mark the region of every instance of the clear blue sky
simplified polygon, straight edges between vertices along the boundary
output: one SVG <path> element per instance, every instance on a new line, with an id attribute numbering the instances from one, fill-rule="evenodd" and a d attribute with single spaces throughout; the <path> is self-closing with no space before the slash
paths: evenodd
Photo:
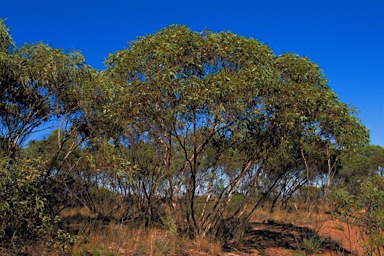
<path id="1" fill-rule="evenodd" d="M 342 101 L 355 107 L 360 111 L 359 116 L 371 132 L 371 144 L 384 146 L 384 1 L 380 0 L 365 1 L 361 0 L 250 0 L 246 1 L 238 0 L 173 1 L 107 0 L 0 0 L 0 17 L 7 19 L 6 24 L 10 27 L 12 35 L 18 46 L 27 43 L 43 42 L 67 50 L 77 49 L 81 51 L 89 64 L 98 69 L 103 69 L 103 61 L 108 55 L 126 47 L 128 43 L 137 37 L 152 33 L 172 24 L 186 25 L 196 32 L 208 29 L 216 32 L 228 30 L 243 36 L 255 38 L 271 47 L 277 55 L 286 52 L 294 52 L 302 56 L 306 56 L 319 64 L 330 81 L 329 85 L 338 95 Z"/>

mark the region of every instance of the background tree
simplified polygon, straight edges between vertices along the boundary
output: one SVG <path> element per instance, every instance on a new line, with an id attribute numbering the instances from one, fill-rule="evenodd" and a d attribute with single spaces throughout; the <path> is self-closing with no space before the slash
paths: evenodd
<path id="1" fill-rule="evenodd" d="M 358 181 L 362 181 L 366 179 L 375 175 L 383 175 L 384 157 L 384 149 L 379 146 L 368 145 L 364 147 L 359 147 L 354 150 L 343 156 L 341 163 L 341 169 L 338 177 L 341 181 L 342 185 L 348 187 L 352 189 L 356 188 Z"/>

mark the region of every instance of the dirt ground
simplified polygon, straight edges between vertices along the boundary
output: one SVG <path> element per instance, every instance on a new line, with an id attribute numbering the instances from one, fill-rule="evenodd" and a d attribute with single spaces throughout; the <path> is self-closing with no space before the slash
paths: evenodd
<path id="1" fill-rule="evenodd" d="M 261 211 L 255 214 L 250 226 L 241 239 L 236 239 L 238 244 L 230 243 L 222 248 L 220 243 L 214 246 L 210 243 L 201 239 L 193 245 L 188 244 L 188 241 L 181 240 L 176 242 L 181 244 L 183 255 L 189 255 L 208 256 L 213 255 L 232 256 L 259 255 L 282 256 L 327 255 L 364 255 L 362 249 L 362 245 L 358 243 L 359 234 L 361 230 L 357 226 L 352 226 L 331 217 L 331 215 L 324 213 L 319 213 L 314 216 L 310 216 L 306 213 L 298 212 L 284 212 L 282 211 L 271 214 L 267 212 Z M 174 240 L 165 231 L 156 229 L 145 232 L 130 230 L 128 226 L 126 230 L 120 230 L 120 225 L 117 234 L 111 225 L 107 236 L 103 233 L 90 240 L 87 245 L 92 246 L 98 245 L 101 249 L 103 244 L 108 244 L 110 251 L 116 252 L 116 255 L 146 255 L 148 254 L 140 254 L 137 248 L 141 246 L 145 249 L 148 244 L 155 244 L 174 247 Z M 113 242 L 107 243 L 108 237 L 113 238 Z M 117 244 L 119 236 L 122 243 Z M 154 253 L 149 253 L 148 255 L 161 255 Z M 75 225 L 72 220 L 71 225 Z"/>
<path id="2" fill-rule="evenodd" d="M 272 220 L 255 220 L 245 236 L 241 246 L 237 246 L 238 249 L 232 250 L 226 254 L 227 256 L 242 255 L 281 255 L 279 256 L 292 255 L 364 255 L 361 250 L 360 246 L 357 242 L 359 230 L 355 227 L 348 227 L 347 224 L 337 220 L 327 219 L 328 220 L 316 221 L 311 223 L 299 224 L 285 224 L 276 222 Z"/>

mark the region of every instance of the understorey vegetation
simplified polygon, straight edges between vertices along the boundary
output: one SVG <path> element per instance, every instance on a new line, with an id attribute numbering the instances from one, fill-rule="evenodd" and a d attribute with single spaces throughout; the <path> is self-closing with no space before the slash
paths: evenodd
<path id="1" fill-rule="evenodd" d="M 369 145 L 368 131 L 358 118 L 355 109 L 340 101 L 328 85 L 323 71 L 308 58 L 289 53 L 276 56 L 268 46 L 258 41 L 227 32 L 193 32 L 188 27 L 175 25 L 150 35 L 139 37 L 124 49 L 109 55 L 101 72 L 87 64 L 79 52 L 66 52 L 41 43 L 16 47 L 4 22 L 0 19 L 0 158 L 0 246 L 6 250 L 27 252 L 37 241 L 50 248 L 69 252 L 86 231 L 73 224 L 80 219 L 74 216 L 73 223 L 60 217 L 76 208 L 87 212 L 81 221 L 101 225 L 120 225 L 122 231 L 129 227 L 147 230 L 155 228 L 165 229 L 176 237 L 198 241 L 202 238 L 225 245 L 241 238 L 257 210 L 266 209 L 271 212 L 278 208 L 288 207 L 289 202 L 304 202 L 309 213 L 314 201 L 325 200 L 331 195 L 340 217 L 354 217 L 363 226 L 369 227 L 368 242 L 378 239 L 383 231 L 383 196 L 378 187 L 382 182 L 383 148 Z M 365 210 L 370 220 L 352 214 L 354 210 Z"/>

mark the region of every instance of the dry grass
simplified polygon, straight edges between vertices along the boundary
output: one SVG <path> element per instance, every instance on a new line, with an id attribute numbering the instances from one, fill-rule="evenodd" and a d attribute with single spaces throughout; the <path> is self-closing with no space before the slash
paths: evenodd
<path id="1" fill-rule="evenodd" d="M 192 240 L 186 237 L 180 237 L 172 227 L 144 228 L 139 228 L 135 225 L 113 223 L 105 225 L 97 221 L 93 215 L 86 208 L 73 208 L 62 211 L 62 219 L 68 220 L 67 225 L 77 228 L 79 237 L 78 242 L 73 246 L 72 255 L 76 256 L 89 255 L 224 255 L 223 248 L 223 244 L 212 238 L 208 237 L 197 237 Z M 313 222 L 313 215 L 309 219 L 307 214 L 303 212 L 299 214 L 295 211 L 289 211 L 278 209 L 273 213 L 263 210 L 256 211 L 254 214 L 254 219 L 269 221 L 274 221 L 280 223 L 308 223 Z"/>
<path id="2" fill-rule="evenodd" d="M 74 207 L 72 208 L 66 208 L 62 210 L 60 214 L 62 218 L 73 218 L 77 216 L 90 217 L 95 217 L 94 214 L 92 214 L 90 210 L 84 207 Z"/>
<path id="3" fill-rule="evenodd" d="M 112 223 L 105 225 L 101 222 L 96 220 L 89 211 L 83 208 L 69 209 L 63 212 L 63 218 L 74 219 L 77 226 L 79 238 L 77 243 L 73 246 L 72 255 L 76 256 L 89 255 L 175 255 L 248 255 L 239 247 L 227 247 L 233 249 L 234 254 L 223 251 L 223 244 L 212 238 L 208 237 L 197 237 L 192 240 L 186 237 L 180 237 L 170 221 L 170 226 L 158 227 L 139 227 L 133 223 Z M 303 227 L 307 227 L 314 231 L 314 236 L 309 235 L 304 237 L 304 244 L 300 245 L 302 250 L 295 252 L 309 251 L 316 252 L 318 248 L 322 243 L 323 234 L 328 233 L 328 229 L 324 232 L 323 222 L 331 217 L 322 211 L 311 214 L 304 210 L 294 210 L 276 209 L 272 214 L 267 210 L 260 209 L 254 212 L 253 221 L 260 223 L 264 223 L 270 228 L 278 228 L 285 225 L 273 225 L 273 223 L 285 224 L 289 224 L 290 229 Z M 283 236 L 288 236 L 283 229 Z M 274 248 L 266 248 L 264 252 Z M 269 222 L 273 222 L 271 226 L 268 226 Z"/>
<path id="4" fill-rule="evenodd" d="M 200 237 L 193 240 L 186 238 L 180 237 L 166 230 L 159 228 L 142 228 L 138 229 L 122 224 L 110 224 L 106 226 L 93 228 L 87 236 L 83 234 L 73 248 L 72 254 L 77 256 L 86 255 L 149 255 L 153 256 L 158 255 L 220 255 L 222 252 L 222 245 L 213 239 Z"/>

